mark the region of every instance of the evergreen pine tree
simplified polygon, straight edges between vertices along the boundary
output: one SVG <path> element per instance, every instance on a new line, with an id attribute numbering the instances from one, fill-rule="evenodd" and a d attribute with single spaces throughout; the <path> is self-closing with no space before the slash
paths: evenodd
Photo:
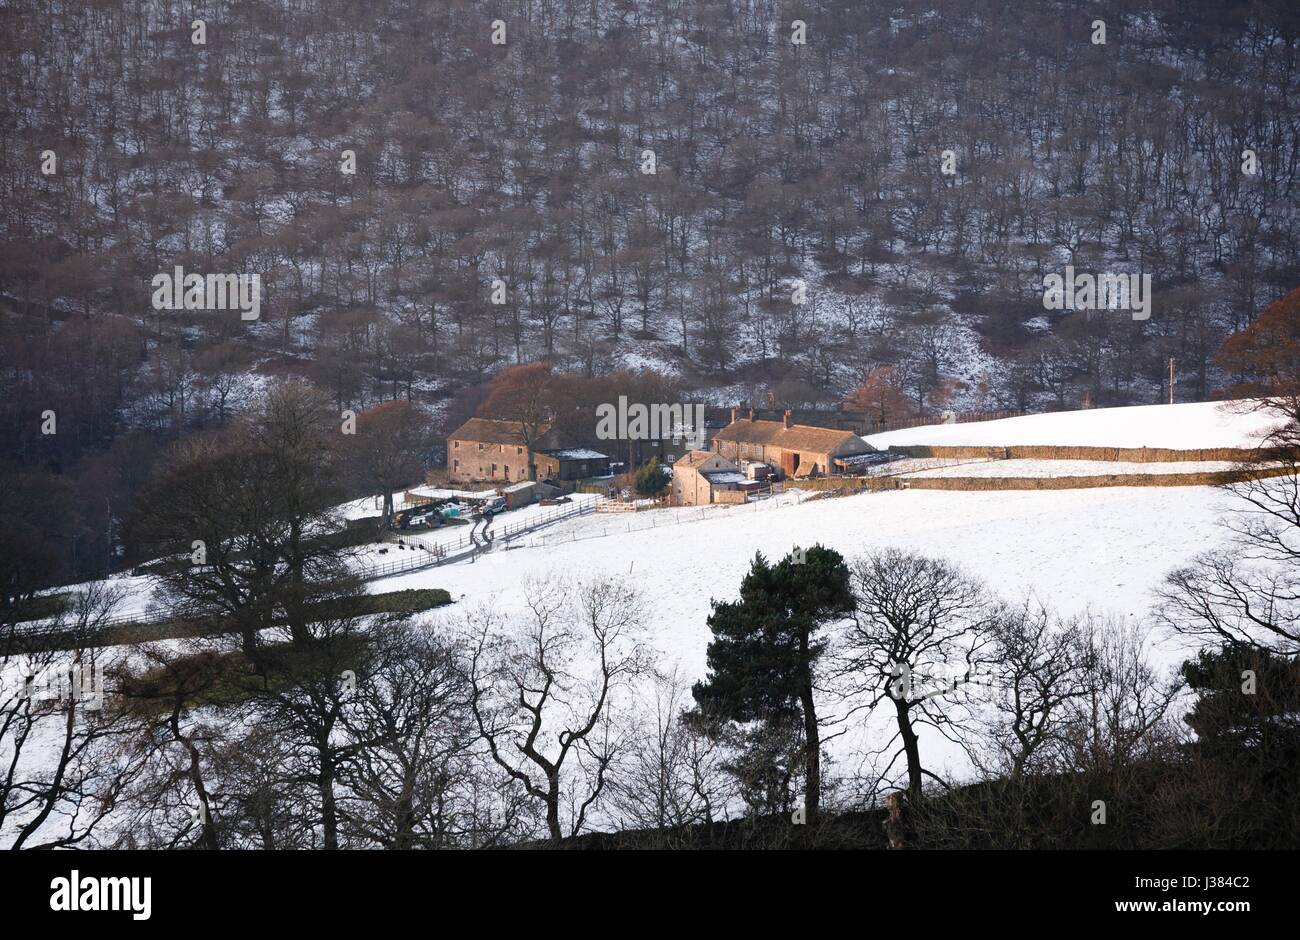
<path id="1" fill-rule="evenodd" d="M 820 803 L 820 741 L 813 690 L 816 665 L 826 646 L 818 634 L 826 623 L 850 612 L 854 604 L 847 567 L 840 553 L 817 545 L 806 551 L 796 550 L 774 566 L 758 553 L 742 583 L 738 602 L 713 602 L 708 624 L 714 636 L 707 649 L 708 678 L 694 686 L 693 693 L 701 713 L 713 718 L 742 723 L 761 722 L 775 729 L 802 722 L 805 778 L 805 821 L 815 823 Z"/>
<path id="2" fill-rule="evenodd" d="M 1201 650 L 1196 659 L 1183 663 L 1182 674 L 1197 698 L 1185 721 L 1196 732 L 1200 749 L 1208 756 L 1227 759 L 1237 763 L 1256 763 L 1263 767 L 1292 767 L 1300 754 L 1300 662 L 1242 644 L 1231 644 L 1217 650 Z"/>

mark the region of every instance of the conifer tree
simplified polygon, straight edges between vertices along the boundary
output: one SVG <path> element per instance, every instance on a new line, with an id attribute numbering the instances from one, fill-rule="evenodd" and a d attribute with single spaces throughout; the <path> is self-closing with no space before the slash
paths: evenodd
<path id="1" fill-rule="evenodd" d="M 814 695 L 816 665 L 826 646 L 818 635 L 823 625 L 853 610 L 848 568 L 839 552 L 816 545 L 806 551 L 797 549 L 774 566 L 758 553 L 742 583 L 738 602 L 714 602 L 708 624 L 714 636 L 707 649 L 708 677 L 692 689 L 701 713 L 715 719 L 741 723 L 760 722 L 774 728 L 802 721 L 806 783 L 804 801 L 806 822 L 815 823 L 821 798 L 820 741 Z"/>

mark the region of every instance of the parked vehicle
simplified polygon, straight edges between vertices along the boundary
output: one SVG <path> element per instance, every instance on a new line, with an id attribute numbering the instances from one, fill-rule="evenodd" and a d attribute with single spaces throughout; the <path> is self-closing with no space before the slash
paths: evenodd
<path id="1" fill-rule="evenodd" d="M 489 501 L 486 507 L 486 511 L 495 514 L 505 512 L 509 507 L 507 499 L 501 496 L 498 496 Z"/>

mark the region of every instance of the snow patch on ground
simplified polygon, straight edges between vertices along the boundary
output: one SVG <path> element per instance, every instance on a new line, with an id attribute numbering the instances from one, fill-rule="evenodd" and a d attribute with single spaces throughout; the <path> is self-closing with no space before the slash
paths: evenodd
<path id="1" fill-rule="evenodd" d="M 929 425 L 866 436 L 865 441 L 880 449 L 892 446 L 991 446 L 1040 445 L 1188 449 L 1211 448 L 1249 448 L 1258 446 L 1269 432 L 1275 430 L 1285 421 L 1279 414 L 1259 409 L 1253 401 L 1234 401 L 1121 407 L 1039 414 L 974 423 Z"/>

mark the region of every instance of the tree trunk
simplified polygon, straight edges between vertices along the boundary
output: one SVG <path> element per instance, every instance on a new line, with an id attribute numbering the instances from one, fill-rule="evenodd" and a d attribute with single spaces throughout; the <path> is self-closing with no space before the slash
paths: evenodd
<path id="1" fill-rule="evenodd" d="M 548 776 L 548 792 L 546 796 L 546 817 L 550 840 L 553 844 L 558 845 L 562 839 L 562 832 L 559 819 L 559 782 L 558 771 Z"/>
<path id="2" fill-rule="evenodd" d="M 334 774 L 329 755 L 328 734 L 324 742 L 318 745 L 320 764 L 318 783 L 321 800 L 321 814 L 324 846 L 325 850 L 338 850 L 336 801 L 333 787 Z"/>
<path id="3" fill-rule="evenodd" d="M 180 727 L 181 702 L 177 702 L 171 714 L 170 725 L 174 738 L 182 744 L 189 758 L 188 775 L 199 803 L 202 825 L 200 843 L 204 849 L 217 850 L 219 846 L 215 825 L 211 817 L 210 800 L 201 771 L 201 757 L 198 749 L 190 738 L 181 732 Z"/>
<path id="4" fill-rule="evenodd" d="M 922 771 L 917 736 L 913 729 L 910 718 L 910 707 L 904 699 L 900 697 L 895 699 L 898 726 L 903 742 L 907 761 L 909 782 L 908 792 L 910 800 L 914 803 L 921 799 Z"/>
<path id="5" fill-rule="evenodd" d="M 805 749 L 806 783 L 804 802 L 805 810 L 805 823 L 811 825 L 816 823 L 820 804 L 820 739 L 810 674 L 805 668 L 800 690 L 805 734 Z M 807 633 L 801 637 L 801 653 L 805 662 L 807 661 Z"/>

